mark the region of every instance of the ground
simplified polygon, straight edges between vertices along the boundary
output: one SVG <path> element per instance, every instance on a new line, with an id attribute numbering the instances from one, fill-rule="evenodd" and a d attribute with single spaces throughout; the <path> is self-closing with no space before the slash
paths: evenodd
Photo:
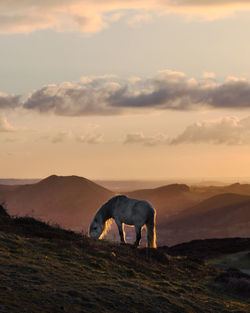
<path id="1" fill-rule="evenodd" d="M 0 313 L 48 313 L 65 312 L 69 313 L 92 312 L 106 312 L 181 313 L 232 312 L 243 313 L 250 312 L 250 299 L 247 293 L 243 293 L 235 288 L 231 291 L 228 284 L 219 279 L 225 272 L 210 265 L 198 258 L 182 256 L 171 256 L 162 249 L 135 249 L 130 246 L 123 246 L 102 240 L 93 240 L 81 235 L 66 231 L 56 227 L 52 227 L 29 218 L 19 219 L 12 219 L 3 216 L 0 228 L 0 294 Z"/>

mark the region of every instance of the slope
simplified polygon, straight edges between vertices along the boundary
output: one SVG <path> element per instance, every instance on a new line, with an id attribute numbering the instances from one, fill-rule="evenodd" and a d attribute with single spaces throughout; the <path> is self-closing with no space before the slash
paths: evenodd
<path id="1" fill-rule="evenodd" d="M 77 229 L 87 229 L 92 216 L 99 207 L 103 203 L 113 196 L 112 192 L 100 186 L 85 178 L 74 176 L 59 176 L 53 175 L 37 183 L 33 184 L 19 186 L 8 188 L 0 193 L 0 198 L 7 208 L 9 213 L 13 215 L 27 215 L 37 217 L 47 221 L 60 224 L 62 226 Z"/>
<path id="2" fill-rule="evenodd" d="M 203 198 L 203 195 L 198 193 L 197 194 L 190 191 L 190 189 L 187 185 L 183 184 L 172 184 L 170 185 L 163 186 L 156 188 L 152 189 L 148 189 L 138 190 L 131 192 L 125 193 L 130 197 L 141 199 L 145 199 L 151 202 L 157 210 L 157 220 L 164 220 L 177 213 L 200 202 Z"/>
<path id="3" fill-rule="evenodd" d="M 215 281 L 222 272 L 197 260 L 181 257 L 171 256 L 162 251 L 155 250 L 133 249 L 128 246 L 120 246 L 99 240 L 95 241 L 68 231 L 59 230 L 31 219 L 33 227 L 26 233 L 27 220 L 23 219 L 14 219 L 5 216 L 5 230 L 0 231 L 0 270 L 1 290 L 0 311 L 4 313 L 14 313 L 27 312 L 38 313 L 65 312 L 69 313 L 100 312 L 177 313 L 191 313 L 232 312 L 245 313 L 249 311 L 250 305 L 249 299 L 229 290 L 226 286 Z M 35 232 L 36 227 L 45 229 L 40 236 Z M 50 240 L 46 236 L 47 232 L 51 235 Z M 18 231 L 15 225 L 19 225 Z"/>
<path id="4" fill-rule="evenodd" d="M 196 239 L 216 238 L 233 237 L 250 237 L 250 196 L 239 195 L 235 194 L 221 194 L 208 199 L 191 208 L 180 213 L 165 223 L 159 224 L 158 226 L 167 243 L 171 245 Z"/>
<path id="5" fill-rule="evenodd" d="M 245 195 L 250 195 L 250 184 L 245 184 L 235 183 L 230 185 L 224 186 L 192 186 L 191 189 L 193 192 L 202 194 L 207 197 L 211 197 L 219 194 L 230 193 Z"/>

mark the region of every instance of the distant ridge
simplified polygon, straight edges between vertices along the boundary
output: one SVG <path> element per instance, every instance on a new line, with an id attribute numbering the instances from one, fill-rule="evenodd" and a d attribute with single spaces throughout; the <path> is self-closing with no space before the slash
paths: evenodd
<path id="1" fill-rule="evenodd" d="M 216 210 L 223 208 L 227 206 L 234 206 L 232 207 L 243 205 L 244 203 L 248 203 L 250 200 L 250 196 L 246 195 L 237 194 L 231 193 L 223 193 L 225 194 L 220 194 L 216 195 L 204 200 L 198 204 L 193 207 L 186 210 L 182 212 L 182 217 L 188 216 L 192 216 L 192 215 L 201 213 L 204 214 L 209 211 Z"/>
<path id="2" fill-rule="evenodd" d="M 9 178 L 0 178 L 0 184 L 7 185 L 18 185 L 31 184 L 36 183 L 42 179 L 25 179 Z"/>
<path id="3" fill-rule="evenodd" d="M 165 223 L 161 225 L 164 236 L 167 240 L 167 243 L 173 245 L 183 242 L 199 239 L 238 237 L 250 237 L 250 196 L 229 193 L 215 196 L 203 201 L 197 205 L 178 214 Z"/>
<path id="4" fill-rule="evenodd" d="M 250 195 L 250 184 L 245 184 L 235 183 L 233 184 L 232 184 L 224 186 L 194 186 L 191 188 L 194 192 L 205 193 L 209 196 L 217 195 L 218 194 L 231 193 L 245 195 Z"/>
<path id="5" fill-rule="evenodd" d="M 163 194 L 169 193 L 173 194 L 181 192 L 188 192 L 190 191 L 190 187 L 188 185 L 184 184 L 169 184 L 171 185 L 166 185 L 155 188 L 149 189 L 145 189 L 137 190 L 130 192 L 126 193 L 132 197 L 133 196 L 138 196 L 136 197 L 142 196 L 157 195 L 159 196 Z"/>
<path id="6" fill-rule="evenodd" d="M 8 213 L 16 215 L 28 215 L 40 218 L 47 221 L 58 223 L 62 226 L 77 229 L 81 228 L 86 230 L 93 215 L 100 205 L 114 195 L 113 192 L 85 178 L 77 176 L 60 176 L 52 175 L 34 184 L 30 184 L 17 186 L 13 189 L 9 189 L 1 192 L 1 187 L 0 190 L 0 200 L 5 202 Z"/>
<path id="7" fill-rule="evenodd" d="M 151 202 L 157 210 L 157 215 L 158 223 L 163 220 L 173 215 L 174 215 L 183 210 L 193 206 L 203 200 L 203 195 L 198 193 L 196 194 L 191 191 L 189 186 L 185 184 L 170 184 L 172 185 L 167 185 L 151 189 L 144 189 L 126 193 L 130 197 L 141 199 L 145 199 Z"/>
<path id="8" fill-rule="evenodd" d="M 185 184 L 172 184 L 150 189 L 141 189 L 130 192 L 122 192 L 130 197 L 148 200 L 156 209 L 157 237 L 158 245 L 172 245 L 196 239 L 231 237 L 250 237 L 250 185 L 237 183 L 228 186 L 218 187 L 214 186 L 206 187 L 190 187 Z M 22 185 L 0 185 L 0 204 L 4 203 L 4 207 L 10 215 L 27 216 L 38 218 L 44 221 L 58 224 L 63 227 L 74 230 L 87 232 L 90 222 L 98 208 L 116 193 L 86 178 L 78 176 L 62 176 L 52 175 L 35 183 Z M 116 225 L 114 223 L 107 237 L 114 240 L 119 238 Z M 132 242 L 134 235 L 134 228 L 128 227 L 127 231 L 128 239 Z"/>

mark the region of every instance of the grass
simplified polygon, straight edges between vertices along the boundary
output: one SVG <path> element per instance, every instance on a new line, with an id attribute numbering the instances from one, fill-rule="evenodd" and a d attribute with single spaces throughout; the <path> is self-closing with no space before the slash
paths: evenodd
<path id="1" fill-rule="evenodd" d="M 218 279 L 224 272 L 208 265 L 201 260 L 182 256 L 172 256 L 159 250 L 134 249 L 130 246 L 122 246 L 102 240 L 92 240 L 84 236 L 42 223 L 33 219 L 13 219 L 5 216 L 1 219 L 0 228 L 0 313 L 7 313 L 50 313 L 65 312 L 69 313 L 92 312 L 106 312 L 183 313 L 230 312 L 245 313 L 250 311 L 250 299 L 244 295 L 229 289 L 227 284 Z"/>

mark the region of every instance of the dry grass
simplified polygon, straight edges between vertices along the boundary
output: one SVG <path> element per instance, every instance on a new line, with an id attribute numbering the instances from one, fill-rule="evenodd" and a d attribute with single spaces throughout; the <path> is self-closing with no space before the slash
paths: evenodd
<path id="1" fill-rule="evenodd" d="M 205 264 L 201 261 L 185 257 L 171 256 L 161 250 L 134 249 L 129 246 L 121 246 L 102 240 L 92 240 L 80 234 L 76 234 L 29 218 L 13 219 L 6 217 L 1 218 L 0 245 L 0 313 L 54 313 L 61 312 L 74 313 L 93 312 L 178 313 L 234 312 L 241 313 L 249 312 L 250 306 L 250 300 L 228 289 L 224 283 L 215 280 L 222 272 Z"/>

